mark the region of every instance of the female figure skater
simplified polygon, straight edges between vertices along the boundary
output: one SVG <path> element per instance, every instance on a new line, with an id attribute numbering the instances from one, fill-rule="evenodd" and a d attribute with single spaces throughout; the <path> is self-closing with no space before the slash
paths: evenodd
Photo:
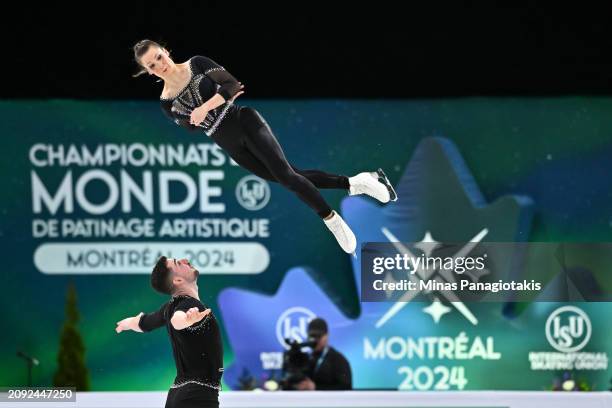
<path id="1" fill-rule="evenodd" d="M 316 170 L 303 170 L 293 167 L 287 160 L 282 149 L 268 124 L 254 108 L 237 106 L 232 101 L 243 93 L 243 86 L 221 66 L 205 56 L 195 56 L 183 63 L 175 63 L 166 49 L 154 41 L 143 40 L 134 45 L 134 56 L 141 69 L 135 76 L 145 73 L 161 78 L 165 84 L 160 99 L 162 109 L 170 119 L 180 126 L 190 130 L 201 128 L 210 137 L 241 166 L 263 179 L 279 183 L 293 192 L 319 215 L 345 252 L 354 254 L 356 247 L 356 239 L 352 231 L 337 212 L 333 211 L 323 198 L 318 189 L 324 188 L 348 190 L 349 195 L 366 194 L 384 203 L 398 199 L 395 192 L 383 171 L 360 173 L 352 177 L 331 174 Z"/>

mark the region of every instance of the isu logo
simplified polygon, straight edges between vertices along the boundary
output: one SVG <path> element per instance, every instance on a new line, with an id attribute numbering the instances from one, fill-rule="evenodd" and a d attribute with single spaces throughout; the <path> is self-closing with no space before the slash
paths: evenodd
<path id="1" fill-rule="evenodd" d="M 591 337 L 592 329 L 590 320 L 584 311 L 574 306 L 564 306 L 553 311 L 546 321 L 546 336 L 548 341 L 552 347 L 561 352 L 569 353 L 579 351 L 587 344 Z"/>
<path id="2" fill-rule="evenodd" d="M 286 338 L 300 342 L 307 340 L 307 328 L 309 321 L 316 317 L 314 313 L 308 309 L 303 307 L 292 307 L 281 314 L 276 325 L 276 336 L 279 343 L 284 349 L 289 349 L 289 347 L 285 341 Z"/>
<path id="3" fill-rule="evenodd" d="M 270 187 L 266 181 L 256 176 L 250 175 L 244 177 L 237 183 L 236 190 L 236 197 L 240 205 L 244 208 L 251 211 L 259 210 L 266 206 L 269 201 L 271 193 L 270 192 Z"/>

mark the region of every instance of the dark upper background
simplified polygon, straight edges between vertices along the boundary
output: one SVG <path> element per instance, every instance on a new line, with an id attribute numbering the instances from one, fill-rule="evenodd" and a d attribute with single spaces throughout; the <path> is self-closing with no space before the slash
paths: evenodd
<path id="1" fill-rule="evenodd" d="M 179 63 L 196 54 L 209 56 L 224 66 L 245 84 L 248 98 L 398 98 L 488 95 L 612 94 L 612 27 L 609 10 L 580 3 L 546 5 L 536 2 L 529 6 L 448 2 L 428 2 L 417 7 L 408 2 L 353 2 L 342 5 L 332 2 L 284 2 L 277 5 L 233 2 L 209 2 L 139 3 L 126 1 L 122 3 L 98 2 L 80 2 L 81 6 L 38 5 L 34 2 L 23 3 L 10 13 L 4 13 L 1 67 L 4 81 L 0 91 L 0 98 L 147 99 L 156 98 L 162 87 L 150 77 L 131 78 L 136 69 L 132 59 L 131 45 L 142 37 L 165 41 Z"/>

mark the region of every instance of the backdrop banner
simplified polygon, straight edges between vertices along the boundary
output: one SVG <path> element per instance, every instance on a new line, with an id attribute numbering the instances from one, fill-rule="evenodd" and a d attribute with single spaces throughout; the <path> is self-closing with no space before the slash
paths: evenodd
<path id="1" fill-rule="evenodd" d="M 4 255 L 3 282 L 0 386 L 26 385 L 28 369 L 15 352 L 21 351 L 41 361 L 33 370 L 33 385 L 50 385 L 54 375 L 68 287 L 75 283 L 86 362 L 93 391 L 163 390 L 169 388 L 175 373 L 167 335 L 163 329 L 150 333 L 114 333 L 115 323 L 122 318 L 157 309 L 167 298 L 151 290 L 148 276 L 159 255 L 190 259 L 200 272 L 200 296 L 221 322 L 224 344 L 225 390 L 260 386 L 268 379 L 279 379 L 286 339 L 303 340 L 308 320 L 318 315 L 329 321 L 331 345 L 343 353 L 351 363 L 355 389 L 446 390 L 541 390 L 557 388 L 561 380 L 571 378 L 584 389 L 608 390 L 612 303 L 604 301 L 612 291 L 610 246 L 612 197 L 608 180 L 612 170 L 612 98 L 566 98 L 478 98 L 401 101 L 372 100 L 240 101 L 257 109 L 267 119 L 294 167 L 347 175 L 383 168 L 398 192 L 399 201 L 383 205 L 366 196 L 348 196 L 345 190 L 322 190 L 322 194 L 354 230 L 360 247 L 356 259 L 342 251 L 318 216 L 291 192 L 240 169 L 207 135 L 187 132 L 166 119 L 155 102 L 81 102 L 65 100 L 0 101 L 1 148 L 0 231 Z M 537 280 L 543 286 L 537 295 L 495 298 L 486 303 L 460 298 L 452 287 L 431 287 L 395 295 L 382 291 L 362 302 L 362 248 L 383 243 L 389 248 L 400 242 L 426 248 L 434 243 L 526 243 L 518 261 L 528 274 L 503 276 L 522 281 Z M 382 283 L 402 280 L 396 272 L 379 274 Z M 419 279 L 432 278 L 425 270 Z"/>

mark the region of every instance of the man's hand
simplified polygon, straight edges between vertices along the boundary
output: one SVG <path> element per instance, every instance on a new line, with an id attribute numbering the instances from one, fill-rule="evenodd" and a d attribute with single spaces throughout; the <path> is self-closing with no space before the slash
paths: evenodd
<path id="1" fill-rule="evenodd" d="M 186 313 L 186 320 L 185 320 L 188 325 L 191 325 L 195 323 L 200 321 L 211 312 L 211 309 L 207 309 L 201 312 L 200 312 L 198 307 L 194 307 L 189 309 Z"/>
<path id="2" fill-rule="evenodd" d="M 140 318 L 143 314 L 143 311 L 136 316 L 126 318 L 116 323 L 117 324 L 116 329 L 116 334 L 126 330 L 131 330 L 139 332 L 143 332 L 138 325 Z"/>
<path id="3" fill-rule="evenodd" d="M 311 391 L 316 389 L 315 383 L 309 378 L 306 378 L 300 382 L 296 385 L 296 389 L 299 390 L 309 390 Z"/>
<path id="4" fill-rule="evenodd" d="M 198 307 L 193 307 L 186 312 L 180 311 L 176 311 L 173 316 L 171 320 L 172 326 L 177 330 L 181 330 L 192 325 L 193 324 L 199 322 L 211 312 L 211 309 L 207 309 L 201 312 L 199 311 Z"/>

